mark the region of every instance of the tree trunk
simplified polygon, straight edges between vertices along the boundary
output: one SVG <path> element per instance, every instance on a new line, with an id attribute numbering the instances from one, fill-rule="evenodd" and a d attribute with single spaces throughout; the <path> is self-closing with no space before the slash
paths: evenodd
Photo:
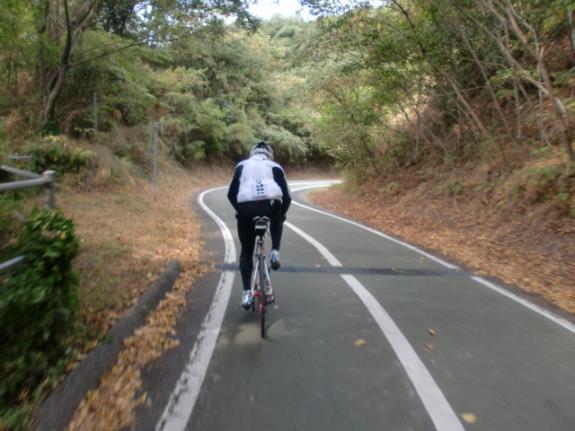
<path id="1" fill-rule="evenodd" d="M 521 143 L 522 137 L 522 120 L 521 103 L 518 85 L 516 78 L 513 82 L 514 90 L 514 96 L 516 116 L 516 136 L 515 138 L 516 142 Z"/>
<path id="2" fill-rule="evenodd" d="M 514 140 L 514 136 L 502 110 L 498 100 L 492 87 L 489 82 L 489 78 L 483 64 L 478 57 L 470 42 L 464 29 L 460 29 L 462 38 L 467 48 L 470 52 L 475 62 L 479 68 L 493 103 L 507 134 L 511 140 Z M 503 162 L 506 163 L 506 157 L 503 145 L 500 140 L 497 140 L 497 146 L 502 158 Z"/>
<path id="3" fill-rule="evenodd" d="M 547 134 L 545 130 L 544 117 L 545 115 L 543 98 L 543 94 L 540 89 L 538 92 L 538 110 L 539 108 L 538 123 L 540 135 L 540 138 L 544 145 L 550 146 L 550 143 Z"/>
<path id="4" fill-rule="evenodd" d="M 73 50 L 75 44 L 81 36 L 89 19 L 91 13 L 98 0 L 93 0 L 85 1 L 78 6 L 71 17 L 70 14 L 68 0 L 63 0 L 66 34 L 66 38 L 64 48 L 60 58 L 60 62 L 59 66 L 51 76 L 45 87 L 46 100 L 43 112 L 43 119 L 45 123 L 52 122 L 55 116 L 56 103 L 63 87 L 64 81 L 70 65 L 70 60 Z"/>
<path id="5" fill-rule="evenodd" d="M 48 26 L 48 19 L 50 11 L 50 4 L 49 0 L 43 0 L 42 8 L 42 12 L 39 17 L 37 25 L 37 34 L 39 43 L 38 45 L 36 77 L 37 88 L 43 92 L 46 85 L 48 72 L 47 46 L 46 33 Z"/>
<path id="6" fill-rule="evenodd" d="M 448 82 L 454 93 L 457 99 L 467 112 L 473 123 L 481 132 L 483 134 L 490 137 L 489 133 L 475 112 L 466 99 L 461 90 L 451 75 L 434 62 L 432 58 L 428 54 L 426 49 L 419 35 L 417 28 L 413 22 L 408 11 L 401 3 L 396 0 L 390 0 L 400 11 L 405 18 L 412 31 L 416 44 L 417 44 L 422 55 L 436 73 Z"/>
<path id="7" fill-rule="evenodd" d="M 73 32 L 73 28 L 71 23 L 69 14 L 68 1 L 64 0 L 64 6 L 66 26 L 66 40 L 63 52 L 62 53 L 59 67 L 52 76 L 46 88 L 47 97 L 43 115 L 44 122 L 50 122 L 54 120 L 54 113 L 57 99 L 61 91 L 66 73 L 68 69 L 70 57 L 72 52 Z"/>
<path id="8" fill-rule="evenodd" d="M 424 122 L 422 118 L 418 108 L 414 108 L 414 112 L 417 118 L 417 129 L 419 134 L 422 131 L 421 127 L 423 124 L 423 137 L 430 145 L 434 145 L 442 149 L 442 151 L 447 152 L 446 148 L 443 143 L 443 140 L 435 134 L 431 128 Z M 406 118 L 408 118 L 406 111 L 399 99 L 395 99 L 393 103 L 397 104 L 400 109 Z M 400 83 L 400 87 L 406 96 L 409 97 L 410 95 L 409 89 L 402 83 Z M 427 137 L 429 134 L 430 138 Z"/>
<path id="9" fill-rule="evenodd" d="M 561 125 L 561 141 L 569 161 L 574 163 L 575 159 L 575 155 L 573 151 L 572 144 L 573 135 L 566 107 L 560 97 L 555 93 L 549 73 L 543 59 L 544 55 L 544 50 L 542 47 L 538 62 L 539 60 L 538 66 L 542 79 L 548 89 L 548 95 L 551 100 L 557 117 Z"/>
<path id="10" fill-rule="evenodd" d="M 575 61 L 575 32 L 574 15 L 575 11 L 568 9 L 567 12 L 567 17 L 569 26 L 570 36 L 569 38 L 571 47 L 571 58 L 574 63 Z"/>
<path id="11" fill-rule="evenodd" d="M 47 35 L 49 40 L 54 43 L 58 44 L 60 41 L 62 33 L 61 29 L 60 18 L 60 0 L 48 0 L 50 10 L 47 19 Z"/>
<path id="12" fill-rule="evenodd" d="M 483 63 L 482 63 L 477 54 L 470 41 L 466 31 L 465 24 L 461 22 L 458 17 L 459 22 L 455 24 L 456 29 L 468 50 L 471 54 L 480 71 L 485 83 L 485 84 L 502 124 L 511 140 L 515 140 L 513 133 L 498 101 L 494 90 L 489 81 L 489 77 Z M 505 160 L 504 150 L 499 143 L 500 150 L 503 158 Z"/>
<path id="13" fill-rule="evenodd" d="M 517 38 L 522 44 L 527 53 L 536 61 L 541 80 L 537 80 L 529 77 L 526 68 L 515 59 L 509 48 L 505 46 L 499 38 L 487 30 L 487 33 L 494 38 L 501 51 L 512 67 L 516 68 L 527 80 L 533 84 L 551 100 L 555 116 L 561 126 L 561 142 L 569 162 L 575 161 L 575 155 L 572 148 L 572 142 L 573 134 L 568 113 L 562 100 L 556 93 L 544 60 L 545 50 L 541 45 L 536 31 L 525 19 L 518 14 L 510 0 L 506 0 L 499 6 L 505 11 L 505 15 L 496 9 L 495 5 L 485 0 L 479 0 L 484 7 L 493 14 L 502 25 L 510 29 Z M 529 43 L 530 39 L 521 28 L 522 26 L 530 32 L 533 40 L 533 46 Z M 485 30 L 484 26 L 481 27 Z"/>

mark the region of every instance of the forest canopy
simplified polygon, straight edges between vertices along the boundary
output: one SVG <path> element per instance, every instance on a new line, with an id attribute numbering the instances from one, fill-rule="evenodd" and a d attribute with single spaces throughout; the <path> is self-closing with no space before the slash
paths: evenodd
<path id="1" fill-rule="evenodd" d="M 271 23 L 269 33 L 264 25 L 258 32 L 259 21 L 248 13 L 244 3 L 235 1 L 200 2 L 72 1 L 51 0 L 41 2 L 9 1 L 2 22 L 0 45 L 1 68 L 0 107 L 4 138 L 19 137 L 28 132 L 48 134 L 61 133 L 78 138 L 93 138 L 96 131 L 106 133 L 117 127 L 134 127 L 147 124 L 150 105 L 161 104 L 168 112 L 162 120 L 161 136 L 170 153 L 179 161 L 209 160 L 220 157 L 239 158 L 258 139 L 264 139 L 277 146 L 280 159 L 301 162 L 320 155 L 310 138 L 309 114 L 293 88 L 302 81 L 289 72 L 289 51 L 308 25 L 300 19 Z M 291 31 L 282 29 L 291 25 Z"/>
<path id="2" fill-rule="evenodd" d="M 413 165 L 429 157 L 447 163 L 495 154 L 505 162 L 530 146 L 561 146 L 565 159 L 573 162 L 572 100 L 573 68 L 575 53 L 573 33 L 573 1 L 451 0 L 393 0 L 378 2 L 301 1 L 319 17 L 314 21 L 278 17 L 262 22 L 248 12 L 248 2 L 232 0 L 205 1 L 65 0 L 22 1 L 5 0 L 0 31 L 0 111 L 3 137 L 18 136 L 20 132 L 62 133 L 87 139 L 118 127 L 134 127 L 148 123 L 149 105 L 160 104 L 168 111 L 162 122 L 161 137 L 172 155 L 181 162 L 227 157 L 237 159 L 257 139 L 265 139 L 278 146 L 280 159 L 299 162 L 334 157 L 343 168 L 369 167 L 362 172 L 384 173 L 399 167 Z"/>

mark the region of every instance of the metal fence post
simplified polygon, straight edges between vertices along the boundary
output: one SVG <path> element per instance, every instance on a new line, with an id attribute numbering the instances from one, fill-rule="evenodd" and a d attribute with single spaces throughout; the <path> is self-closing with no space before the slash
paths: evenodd
<path id="1" fill-rule="evenodd" d="M 23 189 L 33 187 L 37 187 L 41 186 L 45 188 L 45 207 L 49 209 L 55 208 L 55 200 L 56 172 L 52 170 L 44 171 L 42 175 L 37 174 L 32 172 L 4 165 L 0 165 L 0 170 L 8 172 L 14 175 L 21 176 L 29 179 L 25 180 L 15 181 L 4 183 L 0 183 L 0 192 Z M 0 272 L 7 270 L 24 261 L 25 256 L 19 256 L 4 262 L 0 262 Z M 12 160 L 19 160 L 25 158 L 22 156 L 14 156 Z"/>
<path id="2" fill-rule="evenodd" d="M 157 138 L 158 138 L 157 134 L 159 126 L 159 122 L 152 122 L 151 127 L 152 125 L 152 147 L 153 167 L 152 172 L 153 194 L 153 199 L 156 200 L 157 196 L 157 184 L 158 152 Z"/>
<path id="3" fill-rule="evenodd" d="M 55 209 L 55 171 L 51 170 L 43 171 L 43 176 L 49 180 L 48 184 L 46 185 L 45 198 L 45 204 L 46 208 L 51 209 Z"/>
<path id="4" fill-rule="evenodd" d="M 93 114 L 93 128 L 96 133 L 98 130 L 98 105 L 97 94 L 95 91 L 93 94 L 92 106 Z"/>

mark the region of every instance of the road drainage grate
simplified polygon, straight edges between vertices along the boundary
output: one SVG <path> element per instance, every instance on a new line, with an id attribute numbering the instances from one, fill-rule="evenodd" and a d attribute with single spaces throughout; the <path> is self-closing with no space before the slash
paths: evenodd
<path id="1" fill-rule="evenodd" d="M 283 265 L 277 272 L 296 273 L 334 274 L 377 275 L 400 276 L 466 276 L 471 275 L 466 272 L 455 270 L 410 269 L 390 268 L 368 268 L 348 267 L 326 266 L 310 266 L 288 265 Z M 217 269 L 221 271 L 235 271 L 239 270 L 239 264 L 223 263 Z"/>

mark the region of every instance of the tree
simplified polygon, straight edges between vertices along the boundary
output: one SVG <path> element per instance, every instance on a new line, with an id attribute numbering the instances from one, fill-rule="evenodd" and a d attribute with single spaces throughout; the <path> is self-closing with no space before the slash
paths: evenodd
<path id="1" fill-rule="evenodd" d="M 75 46 L 80 39 L 88 24 L 91 15 L 96 5 L 98 0 L 85 0 L 80 2 L 71 13 L 68 0 L 63 0 L 65 32 L 65 40 L 58 66 L 50 74 L 43 91 L 46 99 L 43 111 L 43 121 L 48 124 L 54 121 L 54 114 L 57 100 L 63 87 L 65 78 L 70 66 L 70 60 Z M 59 1 L 50 2 L 50 0 L 44 0 L 49 11 L 51 6 L 59 5 Z"/>
<path id="2" fill-rule="evenodd" d="M 54 123 L 57 101 L 64 85 L 66 76 L 70 68 L 74 66 L 71 61 L 75 50 L 87 28 L 101 24 L 105 30 L 123 36 L 130 30 L 130 40 L 118 46 L 105 47 L 95 58 L 101 58 L 122 49 L 126 49 L 139 45 L 157 46 L 189 35 L 203 26 L 213 26 L 216 31 L 221 28 L 222 16 L 236 15 L 240 24 L 252 29 L 257 25 L 257 21 L 245 10 L 246 4 L 232 0 L 217 0 L 197 1 L 181 0 L 167 3 L 153 0 L 142 1 L 130 0 L 117 1 L 79 0 L 72 3 L 67 0 L 42 0 L 42 11 L 39 15 L 38 33 L 41 43 L 39 62 L 40 75 L 39 80 L 45 100 L 42 116 L 44 123 Z M 57 64 L 51 68 L 45 58 L 46 49 L 42 47 L 48 45 L 59 47 L 60 43 L 59 19 L 63 21 L 64 39 Z M 64 16 L 60 17 L 60 5 L 62 6 Z"/>

